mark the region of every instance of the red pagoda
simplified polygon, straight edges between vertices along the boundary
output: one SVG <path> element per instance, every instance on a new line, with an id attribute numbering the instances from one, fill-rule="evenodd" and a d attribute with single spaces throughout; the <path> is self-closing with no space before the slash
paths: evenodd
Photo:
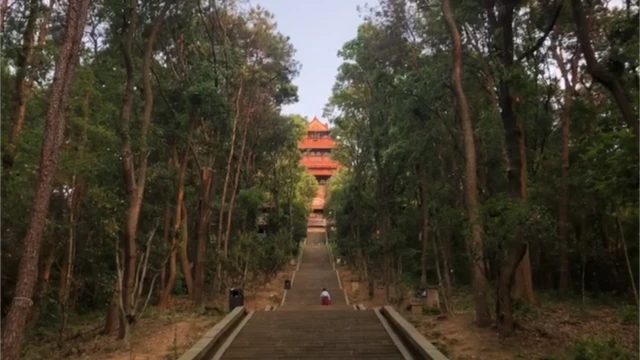
<path id="1" fill-rule="evenodd" d="M 298 147 L 302 154 L 301 164 L 307 168 L 307 171 L 315 177 L 318 182 L 318 190 L 316 196 L 313 200 L 310 223 L 315 219 L 322 220 L 323 211 L 325 199 L 325 184 L 338 168 L 340 164 L 331 158 L 331 152 L 336 146 L 334 141 L 331 137 L 328 125 L 319 120 L 316 116 L 308 125 L 307 133 L 303 140 L 299 141 Z"/>

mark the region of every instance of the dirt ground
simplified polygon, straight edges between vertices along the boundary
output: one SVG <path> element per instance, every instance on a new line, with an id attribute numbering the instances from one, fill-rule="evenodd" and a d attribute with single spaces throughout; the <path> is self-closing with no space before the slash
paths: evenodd
<path id="1" fill-rule="evenodd" d="M 637 324 L 624 325 L 618 321 L 614 308 L 602 305 L 579 306 L 576 303 L 540 300 L 541 304 L 518 314 L 518 328 L 515 334 L 505 339 L 500 338 L 495 328 L 478 328 L 473 323 L 473 315 L 469 306 L 471 301 L 467 294 L 458 293 L 454 295 L 455 313 L 449 316 L 412 314 L 401 309 L 401 313 L 427 338 L 451 359 L 498 360 L 522 359 L 527 360 L 558 359 L 571 359 L 570 354 L 574 343 L 582 337 L 603 337 L 612 336 L 624 347 L 637 354 L 639 346 L 639 333 Z M 368 299 L 364 284 L 359 285 L 361 291 L 353 291 L 350 284 L 352 279 L 356 278 L 351 272 L 343 267 L 339 267 L 341 280 L 352 303 L 360 303 L 368 307 L 387 305 L 382 290 L 377 289 L 373 299 Z"/>
<path id="2" fill-rule="evenodd" d="M 190 317 L 184 318 L 177 322 L 172 323 L 149 320 L 144 328 L 134 335 L 133 341 L 133 345 L 130 351 L 122 350 L 117 350 L 114 352 L 107 352 L 103 354 L 89 354 L 81 359 L 114 360 L 129 360 L 176 359 L 193 344 L 198 340 L 201 335 L 216 324 L 223 316 L 207 317 L 194 317 Z"/>
<path id="3" fill-rule="evenodd" d="M 209 314 L 201 315 L 185 310 L 188 306 L 188 300 L 175 299 L 173 308 L 169 310 L 148 309 L 146 314 L 136 325 L 130 339 L 130 346 L 128 351 L 123 341 L 115 339 L 115 335 L 98 335 L 96 330 L 101 330 L 103 318 L 87 319 L 70 324 L 69 328 L 61 341 L 57 334 L 41 337 L 38 341 L 32 340 L 27 340 L 22 358 L 26 360 L 47 359 L 67 359 L 76 360 L 85 359 L 108 360 L 125 360 L 176 359 L 204 333 L 222 318 L 223 314 Z"/>
<path id="4" fill-rule="evenodd" d="M 130 350 L 126 350 L 125 344 L 111 336 L 97 335 L 103 318 L 99 315 L 94 319 L 87 319 L 72 325 L 63 338 L 73 340 L 60 342 L 57 333 L 41 337 L 39 341 L 27 340 L 22 359 L 26 360 L 55 359 L 86 360 L 171 360 L 176 359 L 198 340 L 204 333 L 224 317 L 226 308 L 226 299 L 220 299 L 207 305 L 211 309 L 219 308 L 223 311 L 209 310 L 203 315 L 196 314 L 191 310 L 189 300 L 174 297 L 171 309 L 162 311 L 154 308 L 148 309 L 146 315 L 137 324 L 131 338 Z M 284 288 L 284 280 L 291 277 L 296 266 L 287 266 L 265 285 L 246 286 L 245 291 L 245 306 L 250 310 L 263 310 L 268 305 L 280 305 Z"/>
<path id="5" fill-rule="evenodd" d="M 280 305 L 284 291 L 284 283 L 286 279 L 290 279 L 296 267 L 295 265 L 288 265 L 265 285 L 261 285 L 245 288 L 245 305 L 248 310 L 256 311 L 257 310 L 264 310 L 267 305 L 273 305 L 280 306 Z"/>

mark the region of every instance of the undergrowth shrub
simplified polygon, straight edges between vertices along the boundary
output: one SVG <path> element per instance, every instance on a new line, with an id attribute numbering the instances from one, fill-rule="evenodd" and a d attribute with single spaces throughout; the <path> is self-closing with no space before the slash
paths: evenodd
<path id="1" fill-rule="evenodd" d="M 573 359 L 576 360 L 626 360 L 633 359 L 632 354 L 617 343 L 616 339 L 612 337 L 610 338 L 594 338 L 585 338 L 578 340 L 574 346 Z"/>
<path id="2" fill-rule="evenodd" d="M 619 307 L 616 312 L 616 316 L 622 324 L 638 324 L 639 312 L 637 306 L 629 305 L 624 305 Z"/>

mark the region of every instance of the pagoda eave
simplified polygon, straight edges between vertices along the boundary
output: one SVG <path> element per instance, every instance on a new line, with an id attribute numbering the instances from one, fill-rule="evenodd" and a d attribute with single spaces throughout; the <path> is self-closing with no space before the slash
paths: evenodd
<path id="1" fill-rule="evenodd" d="M 304 166 L 308 168 L 317 168 L 322 169 L 326 168 L 331 169 L 335 169 L 339 167 L 340 163 L 334 160 L 321 160 L 323 161 L 305 158 L 304 157 L 300 163 Z"/>
<path id="2" fill-rule="evenodd" d="M 331 176 L 335 173 L 335 169 L 308 169 L 309 173 L 314 176 Z"/>

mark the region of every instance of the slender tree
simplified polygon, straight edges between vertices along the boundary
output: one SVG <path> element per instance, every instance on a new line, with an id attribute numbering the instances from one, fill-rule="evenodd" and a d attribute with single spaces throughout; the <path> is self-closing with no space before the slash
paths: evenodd
<path id="1" fill-rule="evenodd" d="M 472 270 L 476 321 L 479 326 L 487 326 L 492 323 L 487 300 L 487 283 L 484 271 L 484 251 L 481 220 L 479 215 L 477 181 L 476 148 L 473 132 L 473 127 L 468 103 L 462 82 L 462 46 L 459 32 L 451 10 L 450 0 L 442 0 L 442 11 L 444 19 L 449 30 L 452 44 L 452 81 L 456 102 L 456 109 L 462 125 L 465 153 L 465 198 L 470 227 L 470 233 L 467 237 L 467 250 Z"/>
<path id="2" fill-rule="evenodd" d="M 39 258 L 43 232 L 47 218 L 53 185 L 53 181 L 59 161 L 61 146 L 64 139 L 65 125 L 65 112 L 69 97 L 70 88 L 77 64 L 81 42 L 89 10 L 89 0 L 70 0 L 66 12 L 65 34 L 56 63 L 53 82 L 51 88 L 38 174 L 35 195 L 32 206 L 30 222 L 23 241 L 22 255 L 19 267 L 15 293 L 10 306 L 9 311 L 3 325 L 2 340 L 2 357 L 9 360 L 18 359 L 27 319 L 33 304 L 32 298 L 37 279 Z"/>

